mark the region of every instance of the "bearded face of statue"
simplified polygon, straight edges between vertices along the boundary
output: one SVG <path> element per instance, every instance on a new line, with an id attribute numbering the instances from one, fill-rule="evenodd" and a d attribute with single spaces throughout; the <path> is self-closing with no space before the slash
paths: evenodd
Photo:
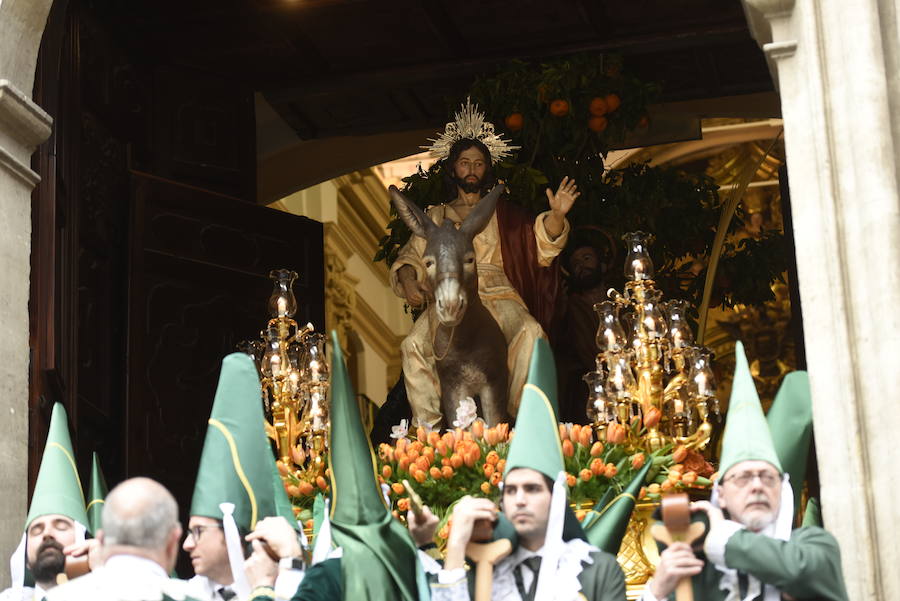
<path id="1" fill-rule="evenodd" d="M 456 185 L 466 193 L 475 193 L 481 190 L 487 169 L 487 161 L 483 154 L 477 147 L 473 146 L 461 152 L 459 156 L 453 165 L 453 178 Z"/>

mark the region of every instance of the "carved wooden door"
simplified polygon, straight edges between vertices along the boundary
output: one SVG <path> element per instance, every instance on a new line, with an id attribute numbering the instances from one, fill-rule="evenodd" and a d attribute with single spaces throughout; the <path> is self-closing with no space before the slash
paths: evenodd
<path id="1" fill-rule="evenodd" d="M 132 175 L 133 205 L 128 299 L 127 370 L 127 413 L 125 421 L 126 474 L 146 475 L 165 483 L 175 495 L 185 515 L 188 508 L 222 358 L 241 340 L 257 337 L 267 321 L 266 304 L 273 285 L 267 273 L 274 268 L 291 268 L 300 275 L 294 290 L 298 300 L 298 323 L 312 322 L 320 332 L 324 327 L 324 274 L 322 225 L 317 222 L 199 189 L 148 176 Z"/>

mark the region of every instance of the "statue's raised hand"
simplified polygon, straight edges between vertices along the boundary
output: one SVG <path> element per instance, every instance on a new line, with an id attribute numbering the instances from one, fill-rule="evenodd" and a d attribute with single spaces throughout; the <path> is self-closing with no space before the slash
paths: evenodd
<path id="1" fill-rule="evenodd" d="M 555 194 L 548 188 L 546 191 L 548 198 L 551 211 L 563 216 L 567 214 L 573 205 L 576 199 L 580 196 L 581 192 L 578 192 L 574 179 L 565 176 L 562 180 Z"/>

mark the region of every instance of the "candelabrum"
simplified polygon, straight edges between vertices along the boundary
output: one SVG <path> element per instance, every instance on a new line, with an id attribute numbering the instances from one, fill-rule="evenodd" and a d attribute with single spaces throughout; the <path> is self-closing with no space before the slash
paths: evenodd
<path id="1" fill-rule="evenodd" d="M 266 419 L 266 432 L 275 444 L 279 460 L 294 473 L 300 472 L 304 480 L 313 482 L 325 472 L 326 437 L 329 416 L 328 407 L 329 374 L 325 353 L 325 335 L 315 332 L 311 322 L 300 328 L 293 318 L 297 310 L 297 302 L 292 289 L 298 273 L 288 270 L 281 269 L 270 272 L 269 276 L 275 283 L 267 305 L 270 318 L 259 339 L 240 343 L 237 348 L 253 357 L 259 371 L 262 387 L 262 398 Z"/>
<path id="2" fill-rule="evenodd" d="M 624 294 L 612 289 L 608 291 L 609 300 L 593 305 L 600 319 L 596 339 L 598 347 L 596 370 L 584 375 L 589 391 L 587 412 L 599 437 L 614 430 L 631 444 L 652 451 L 671 443 L 702 451 L 709 457 L 722 426 L 723 420 L 716 397 L 716 389 L 708 349 L 694 346 L 693 333 L 686 319 L 688 303 L 682 300 L 661 301 L 662 293 L 653 286 L 654 269 L 647 248 L 654 238 L 642 231 L 623 235 L 628 249 L 625 265 L 626 284 Z M 636 423 L 643 424 L 643 431 L 630 427 Z"/>

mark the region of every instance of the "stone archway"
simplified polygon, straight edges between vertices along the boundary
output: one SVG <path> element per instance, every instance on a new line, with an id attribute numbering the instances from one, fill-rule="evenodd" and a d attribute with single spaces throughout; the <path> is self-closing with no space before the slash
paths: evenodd
<path id="1" fill-rule="evenodd" d="M 38 145 L 48 138 L 51 132 L 51 118 L 31 100 L 38 52 L 52 0 L 4 0 L 0 5 L 0 341 L 0 416 L 0 484 L 6 492 L 5 502 L 0 510 L 0 548 L 11 551 L 20 537 L 27 505 L 28 400 L 29 330 L 28 304 L 31 242 L 31 192 L 41 178 L 30 167 L 31 156 Z M 5 583 L 9 580 L 8 561 L 0 563 L 0 582 Z"/>

